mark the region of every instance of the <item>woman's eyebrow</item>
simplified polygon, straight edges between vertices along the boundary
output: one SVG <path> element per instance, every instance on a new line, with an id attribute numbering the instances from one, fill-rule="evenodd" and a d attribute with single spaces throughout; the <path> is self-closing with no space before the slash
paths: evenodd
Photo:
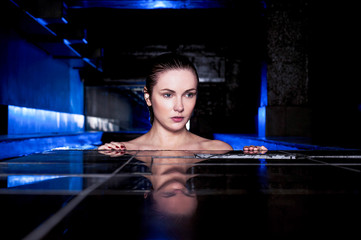
<path id="1" fill-rule="evenodd" d="M 176 91 L 166 88 L 164 89 L 159 90 L 162 91 L 166 91 L 170 92 L 175 93 Z M 197 89 L 196 88 L 193 88 L 189 89 L 184 91 L 184 92 L 197 91 Z"/>
<path id="2" fill-rule="evenodd" d="M 170 89 L 164 88 L 166 89 L 162 89 L 159 91 L 167 91 L 175 93 L 175 91 Z"/>
<path id="3" fill-rule="evenodd" d="M 195 88 L 191 88 L 193 89 L 189 89 L 184 92 L 194 91 L 197 91 L 197 89 Z"/>

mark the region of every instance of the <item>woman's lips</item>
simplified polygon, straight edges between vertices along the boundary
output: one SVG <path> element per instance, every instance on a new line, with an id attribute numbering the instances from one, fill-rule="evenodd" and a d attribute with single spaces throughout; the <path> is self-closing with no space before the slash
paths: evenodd
<path id="1" fill-rule="evenodd" d="M 183 121 L 184 117 L 172 117 L 171 119 L 175 122 L 179 122 Z"/>

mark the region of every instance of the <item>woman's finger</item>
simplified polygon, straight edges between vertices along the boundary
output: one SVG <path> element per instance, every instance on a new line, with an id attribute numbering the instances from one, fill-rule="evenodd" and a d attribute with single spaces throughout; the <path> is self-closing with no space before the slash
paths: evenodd
<path id="1" fill-rule="evenodd" d="M 120 142 L 109 142 L 111 143 L 107 143 L 98 147 L 98 150 L 125 150 L 126 148 L 124 144 Z"/>
<path id="2" fill-rule="evenodd" d="M 243 151 L 247 153 L 264 153 L 269 150 L 264 146 L 257 146 L 251 145 L 249 146 L 245 146 L 243 147 Z"/>

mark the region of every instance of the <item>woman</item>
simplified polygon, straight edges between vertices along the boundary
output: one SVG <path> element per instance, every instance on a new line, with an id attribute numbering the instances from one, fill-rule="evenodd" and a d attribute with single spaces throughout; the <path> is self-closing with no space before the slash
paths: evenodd
<path id="1" fill-rule="evenodd" d="M 193 64 L 184 56 L 172 53 L 167 53 L 156 57 L 146 81 L 146 85 L 144 88 L 144 98 L 149 109 L 152 126 L 149 132 L 133 140 L 126 142 L 113 142 L 102 145 L 97 149 L 102 150 L 219 150 L 230 151 L 234 149 L 228 144 L 219 140 L 212 140 L 201 137 L 190 132 L 186 128 L 186 124 L 190 118 L 194 109 L 196 103 L 199 79 L 197 72 Z M 263 150 L 266 148 L 251 146 L 246 149 L 252 151 Z"/>

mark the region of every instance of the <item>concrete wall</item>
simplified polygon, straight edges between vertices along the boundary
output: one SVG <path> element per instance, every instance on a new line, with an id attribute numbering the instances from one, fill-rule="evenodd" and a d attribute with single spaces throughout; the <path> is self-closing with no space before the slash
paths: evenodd
<path id="1" fill-rule="evenodd" d="M 86 124 L 87 130 L 109 131 L 113 131 L 128 130 L 132 129 L 132 112 L 131 99 L 123 95 L 121 90 L 116 88 L 102 87 L 95 87 L 87 86 L 86 89 L 86 116 Z"/>
<path id="2" fill-rule="evenodd" d="M 307 1 L 301 1 L 289 3 L 276 0 L 268 2 L 266 14 L 265 18 L 266 22 L 267 59 L 266 63 L 267 73 L 267 105 L 261 107 L 264 113 L 265 126 L 259 134 L 261 136 L 298 136 L 311 137 L 311 114 L 309 90 L 308 55 L 308 41 L 309 35 L 308 28 Z"/>

